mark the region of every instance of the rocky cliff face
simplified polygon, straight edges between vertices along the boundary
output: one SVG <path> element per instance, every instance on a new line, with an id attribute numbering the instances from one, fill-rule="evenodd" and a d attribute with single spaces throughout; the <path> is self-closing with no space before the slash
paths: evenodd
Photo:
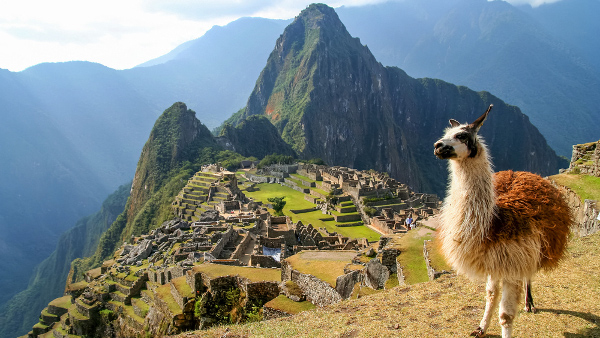
<path id="1" fill-rule="evenodd" d="M 235 127 L 227 123 L 223 128 L 219 138 L 217 139 L 219 143 L 231 150 L 239 153 L 244 156 L 253 156 L 260 159 L 273 153 L 291 156 L 297 156 L 290 145 L 283 141 L 276 128 L 271 124 L 267 118 L 259 115 L 255 115 L 247 118 Z"/>
<path id="2" fill-rule="evenodd" d="M 263 115 L 269 118 L 284 139 L 304 158 L 321 158 L 331 164 L 390 172 L 392 176 L 418 190 L 443 194 L 447 175 L 445 165 L 432 156 L 432 145 L 447 125 L 449 117 L 464 122 L 473 120 L 482 113 L 489 104 L 493 103 L 495 108 L 481 133 L 488 141 L 497 170 L 509 169 L 533 171 L 544 175 L 554 173 L 567 163 L 558 158 L 542 136 L 517 107 L 508 105 L 487 92 L 477 92 L 438 80 L 412 78 L 398 68 L 382 66 L 359 40 L 351 37 L 333 9 L 325 5 L 311 5 L 290 24 L 278 40 L 261 74 L 244 110 L 240 114 L 241 118 L 253 115 Z"/>

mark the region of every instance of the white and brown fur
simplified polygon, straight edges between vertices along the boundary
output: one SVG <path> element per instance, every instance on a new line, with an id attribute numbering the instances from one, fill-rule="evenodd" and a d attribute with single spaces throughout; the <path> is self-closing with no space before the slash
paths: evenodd
<path id="1" fill-rule="evenodd" d="M 570 211 L 561 194 L 547 181 L 532 173 L 507 171 L 494 174 L 488 151 L 483 140 L 477 133 L 491 110 L 491 104 L 487 111 L 472 124 L 462 124 L 450 119 L 451 128 L 446 129 L 444 137 L 434 144 L 434 154 L 440 159 L 449 159 L 450 184 L 440 217 L 439 245 L 443 254 L 456 271 L 476 279 L 487 279 L 485 312 L 479 326 L 472 334 L 479 337 L 484 336 L 495 308 L 500 303 L 499 314 L 503 337 L 510 337 L 520 298 L 522 285 L 526 286 L 526 311 L 535 311 L 530 291 L 531 279 L 538 270 L 555 268 L 564 253 L 572 220 Z M 502 283 L 502 300 L 498 299 L 500 282 Z"/>

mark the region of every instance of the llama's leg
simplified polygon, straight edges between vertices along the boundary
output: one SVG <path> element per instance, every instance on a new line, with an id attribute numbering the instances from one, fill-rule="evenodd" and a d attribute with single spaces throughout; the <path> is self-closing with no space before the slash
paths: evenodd
<path id="1" fill-rule="evenodd" d="M 531 285 L 532 283 L 530 279 L 525 279 L 524 283 L 525 293 L 525 311 L 528 312 L 536 313 L 537 309 L 535 308 L 532 296 L 531 289 Z"/>
<path id="2" fill-rule="evenodd" d="M 491 318 L 495 308 L 497 307 L 499 299 L 499 281 L 495 280 L 489 275 L 486 286 L 486 303 L 484 315 L 480 323 L 480 325 L 476 330 L 471 333 L 471 336 L 480 337 L 484 337 L 485 333 L 489 326 Z"/>
<path id="3" fill-rule="evenodd" d="M 518 304 L 520 300 L 522 285 L 522 281 L 505 279 L 503 282 L 502 298 L 500 303 L 499 314 L 499 321 L 502 328 L 502 338 L 510 338 L 512 334 L 513 323 L 517 314 Z"/>

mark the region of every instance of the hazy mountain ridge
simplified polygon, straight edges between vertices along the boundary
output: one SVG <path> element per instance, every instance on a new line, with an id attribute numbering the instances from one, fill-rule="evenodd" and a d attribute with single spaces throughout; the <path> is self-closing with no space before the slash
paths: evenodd
<path id="1" fill-rule="evenodd" d="M 71 266 L 71 260 L 88 256 L 94 253 L 100 237 L 122 211 L 129 194 L 130 185 L 123 185 L 112 194 L 104 201 L 100 210 L 94 214 L 78 220 L 75 226 L 61 235 L 55 250 L 52 254 L 36 267 L 26 289 L 20 292 L 1 307 L 0 324 L 0 336 L 5 337 L 15 336 L 17 332 L 26 332 L 30 330 L 32 322 L 36 321 L 41 310 L 53 299 L 63 294 L 65 287 L 65 281 Z"/>

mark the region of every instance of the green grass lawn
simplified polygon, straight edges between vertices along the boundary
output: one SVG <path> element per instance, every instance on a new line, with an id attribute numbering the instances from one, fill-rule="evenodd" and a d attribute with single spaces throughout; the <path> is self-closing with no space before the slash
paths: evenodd
<path id="1" fill-rule="evenodd" d="M 279 295 L 279 296 L 265 304 L 265 306 L 279 310 L 288 313 L 293 314 L 297 314 L 304 311 L 315 309 L 317 307 L 308 301 L 296 302 L 291 300 L 283 295 Z"/>
<path id="2" fill-rule="evenodd" d="M 308 178 L 308 177 L 297 174 L 290 174 L 291 177 L 294 178 L 303 180 L 307 182 L 312 182 L 316 183 L 318 181 Z"/>
<path id="3" fill-rule="evenodd" d="M 298 214 L 294 214 L 289 210 L 307 209 L 317 206 L 304 199 L 304 194 L 288 187 L 277 184 L 260 183 L 256 185 L 257 191 L 249 192 L 244 192 L 246 196 L 250 197 L 257 201 L 261 201 L 266 204 L 269 203 L 267 198 L 285 196 L 286 204 L 282 212 L 291 218 L 293 222 L 301 221 L 306 225 L 311 224 L 316 228 L 323 227 L 332 232 L 336 232 L 346 237 L 355 238 L 367 238 L 368 241 L 378 241 L 381 235 L 366 226 L 342 227 L 335 227 L 336 221 L 327 221 L 325 222 L 318 219 L 325 217 L 320 210 Z"/>
<path id="4" fill-rule="evenodd" d="M 61 308 L 66 309 L 70 308 L 73 304 L 71 302 L 71 297 L 72 296 L 69 295 L 58 298 L 57 298 L 50 302 L 49 305 L 52 305 Z"/>
<path id="5" fill-rule="evenodd" d="M 427 272 L 427 269 L 423 254 L 423 241 L 432 239 L 432 235 L 419 236 L 417 230 L 411 230 L 399 239 L 397 248 L 400 249 L 401 253 L 398 257 L 398 261 L 402 267 L 402 271 L 404 275 L 406 284 L 414 284 L 428 281 L 429 279 Z"/>
<path id="6" fill-rule="evenodd" d="M 587 175 L 565 174 L 560 174 L 549 177 L 553 180 L 559 184 L 568 187 L 580 196 L 582 202 L 586 199 L 596 200 L 600 200 L 600 177 L 589 176 Z"/>

